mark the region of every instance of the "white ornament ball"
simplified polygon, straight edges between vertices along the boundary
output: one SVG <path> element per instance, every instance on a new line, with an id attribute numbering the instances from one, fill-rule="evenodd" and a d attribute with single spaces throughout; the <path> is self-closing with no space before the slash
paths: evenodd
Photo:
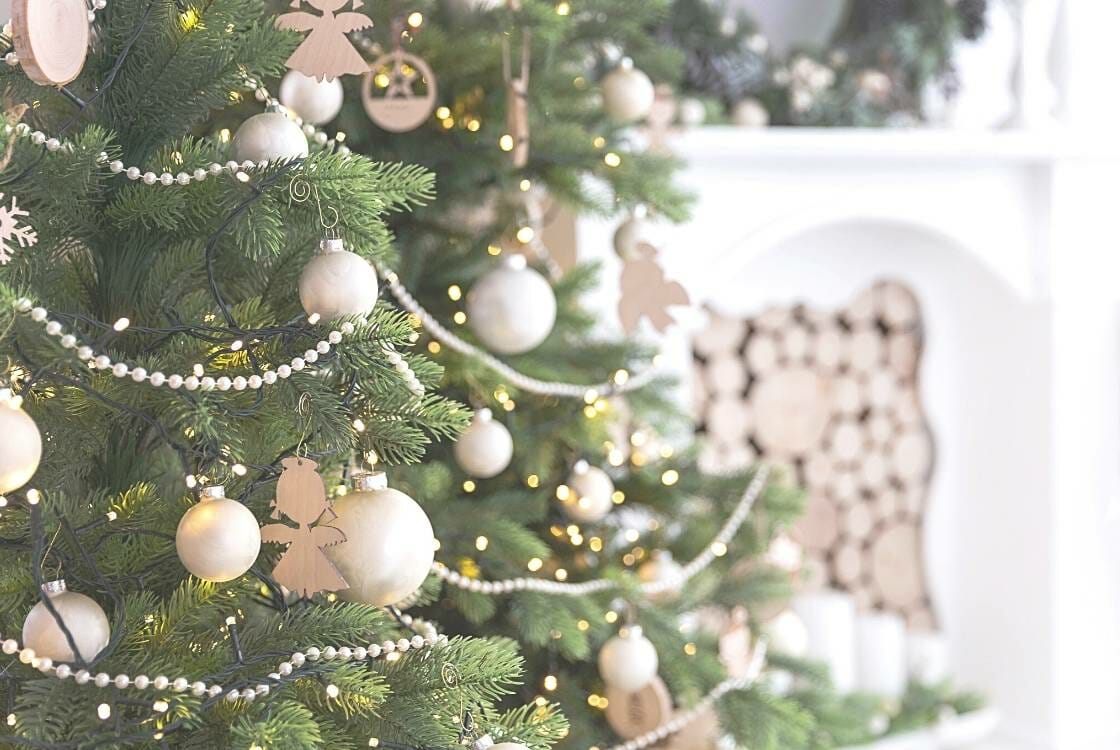
<path id="1" fill-rule="evenodd" d="M 279 96 L 281 102 L 298 115 L 307 123 L 314 125 L 322 125 L 334 119 L 341 110 L 344 99 L 344 91 L 341 81 L 337 78 L 321 81 L 292 69 L 285 75 L 280 85 Z"/>
<path id="2" fill-rule="evenodd" d="M 307 139 L 300 127 L 283 112 L 265 112 L 249 118 L 238 128 L 231 145 L 231 158 L 237 162 L 250 161 L 260 163 L 306 157 L 309 152 Z"/>
<path id="3" fill-rule="evenodd" d="M 658 604 L 671 601 L 679 595 L 682 582 L 683 567 L 674 559 L 672 553 L 666 550 L 659 550 L 654 552 L 650 559 L 639 567 L 637 572 L 639 580 L 643 583 L 665 583 L 668 587 L 656 593 L 649 595 L 650 601 Z"/>
<path id="4" fill-rule="evenodd" d="M 569 489 L 568 496 L 562 500 L 564 512 L 574 521 L 585 523 L 596 523 L 603 520 L 610 512 L 613 506 L 613 496 L 615 489 L 613 482 L 608 474 L 600 468 L 588 465 L 584 460 L 576 464 L 566 484 Z"/>
<path id="5" fill-rule="evenodd" d="M 748 98 L 740 101 L 734 105 L 731 115 L 733 122 L 738 126 L 753 128 L 766 128 L 770 122 L 770 116 L 768 111 L 762 103 L 756 99 Z"/>
<path id="6" fill-rule="evenodd" d="M 527 746 L 520 743 L 510 742 L 503 742 L 490 747 L 489 750 L 530 750 Z"/>
<path id="7" fill-rule="evenodd" d="M 10 389 L 1 389 L 0 394 L 0 435 L 4 436 L 0 442 L 0 494 L 11 492 L 25 485 L 37 471 L 42 453 L 42 439 L 41 434 L 35 422 L 20 406 L 21 400 L 12 396 Z"/>
<path id="8" fill-rule="evenodd" d="M 542 275 L 527 266 L 524 256 L 514 255 L 507 258 L 501 266 L 487 273 L 475 283 L 467 297 L 467 316 L 472 329 L 486 348 L 500 354 L 519 354 L 532 350 L 545 340 L 551 332 L 556 319 L 557 303 L 552 287 Z"/>
<path id="9" fill-rule="evenodd" d="M 619 225 L 613 237 L 613 244 L 616 254 L 625 259 L 634 257 L 640 244 L 650 242 L 650 226 L 648 221 L 640 215 L 632 214 Z"/>
<path id="10" fill-rule="evenodd" d="M 248 571 L 257 559 L 261 544 L 261 536 L 258 521 L 250 510 L 240 502 L 225 497 L 222 486 L 210 486 L 203 489 L 202 499 L 182 516 L 176 532 L 176 550 L 183 565 L 190 573 L 204 580 L 219 583 L 236 579 Z"/>
<path id="11" fill-rule="evenodd" d="M 786 610 L 768 623 L 765 628 L 766 637 L 771 651 L 796 658 L 802 658 L 808 653 L 809 645 L 809 631 L 799 616 L 791 610 Z"/>
<path id="12" fill-rule="evenodd" d="M 635 626 L 622 629 L 619 634 L 608 641 L 599 652 L 598 663 L 600 675 L 608 687 L 631 693 L 635 692 L 645 687 L 656 677 L 659 664 L 658 654 L 652 643 L 643 635 L 640 627 Z"/>
<path id="13" fill-rule="evenodd" d="M 655 86 L 647 75 L 634 67 L 632 61 L 626 57 L 618 67 L 603 78 L 601 85 L 604 108 L 609 119 L 618 124 L 628 124 L 642 120 L 650 114 L 655 102 Z"/>
<path id="14" fill-rule="evenodd" d="M 494 419 L 490 409 L 481 409 L 476 411 L 470 425 L 454 445 L 453 451 L 456 461 L 463 470 L 471 476 L 484 479 L 496 476 L 505 470 L 510 464 L 513 453 L 513 441 L 508 429 L 501 423 Z"/>
<path id="15" fill-rule="evenodd" d="M 353 491 L 334 502 L 337 518 L 332 525 L 344 532 L 346 542 L 329 547 L 324 550 L 350 586 L 338 593 L 342 599 L 377 606 L 385 606 L 403 601 L 421 586 L 429 574 L 435 555 L 435 538 L 431 522 L 421 507 L 405 493 L 387 487 L 385 475 L 379 472 L 355 474 Z"/>
<path id="16" fill-rule="evenodd" d="M 110 626 L 106 615 L 98 603 L 88 596 L 79 593 L 67 591 L 64 581 L 55 581 L 44 585 L 44 589 L 52 604 L 70 632 L 82 660 L 88 661 L 94 658 L 108 643 L 110 636 Z M 61 663 L 72 663 L 77 658 L 67 639 L 66 634 L 41 600 L 29 612 L 24 622 L 22 636 L 24 646 L 33 650 L 38 657 L 45 657 Z"/>
<path id="17" fill-rule="evenodd" d="M 692 97 L 688 97 L 681 100 L 678 107 L 678 118 L 681 124 L 687 127 L 696 127 L 704 124 L 707 118 L 707 113 L 705 104 L 699 99 Z"/>
<path id="18" fill-rule="evenodd" d="M 322 240 L 321 252 L 310 260 L 305 267 L 299 280 L 299 293 L 301 304 L 308 315 L 318 315 L 325 320 L 354 315 L 368 316 L 375 307 L 378 294 L 378 280 L 376 272 L 367 260 L 345 249 L 341 239 Z"/>

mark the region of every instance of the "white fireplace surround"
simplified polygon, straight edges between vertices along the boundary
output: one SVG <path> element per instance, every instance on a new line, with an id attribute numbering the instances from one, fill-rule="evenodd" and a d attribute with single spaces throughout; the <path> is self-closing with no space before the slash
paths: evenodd
<path id="1" fill-rule="evenodd" d="M 1005 717 L 998 739 L 983 748 L 1101 750 L 1120 746 L 1120 304 L 1120 251 L 1115 235 L 1120 147 L 1110 140 L 1017 132 L 961 134 L 935 131 L 765 130 L 702 128 L 677 137 L 674 150 L 690 162 L 683 179 L 699 199 L 691 222 L 654 230 L 669 276 L 684 282 L 696 301 L 730 314 L 754 314 L 770 303 L 808 302 L 820 308 L 840 306 L 878 278 L 893 277 L 910 284 L 921 300 L 928 338 L 921 377 L 923 399 L 937 439 L 938 455 L 927 529 L 927 558 L 935 602 L 953 646 L 953 663 L 961 683 L 985 691 Z M 606 250 L 614 227 L 589 221 L 579 226 L 580 255 L 601 257 L 613 282 L 618 263 Z M 687 324 L 665 336 L 666 357 L 686 381 L 689 373 Z M 598 302 L 613 307 L 616 290 L 608 281 Z"/>

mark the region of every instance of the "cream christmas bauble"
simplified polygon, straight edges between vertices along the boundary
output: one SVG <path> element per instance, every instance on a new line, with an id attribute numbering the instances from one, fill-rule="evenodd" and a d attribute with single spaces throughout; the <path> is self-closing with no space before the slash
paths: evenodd
<path id="1" fill-rule="evenodd" d="M 635 213 L 626 218 L 617 228 L 613 237 L 613 245 L 616 253 L 624 260 L 636 257 L 639 245 L 649 242 L 649 221 L 642 215 Z"/>
<path id="2" fill-rule="evenodd" d="M 660 585 L 658 590 L 648 594 L 648 598 L 655 603 L 663 603 L 674 600 L 679 594 L 682 583 L 683 567 L 674 559 L 672 553 L 666 550 L 658 550 L 653 553 L 650 559 L 641 565 L 637 572 L 639 580 L 643 583 Z"/>
<path id="3" fill-rule="evenodd" d="M 809 634 L 806 626 L 797 614 L 791 610 L 786 610 L 768 623 L 764 631 L 771 651 L 796 658 L 804 657 L 808 653 L 809 643 Z"/>
<path id="4" fill-rule="evenodd" d="M 524 256 L 515 255 L 507 258 L 501 266 L 487 273 L 475 283 L 467 297 L 467 313 L 470 326 L 486 348 L 501 354 L 520 354 L 534 349 L 548 337 L 555 323 L 557 307 L 555 295 L 548 281 L 540 274 L 527 266 Z"/>
<path id="5" fill-rule="evenodd" d="M 704 124 L 707 117 L 706 105 L 699 99 L 692 97 L 686 97 L 679 102 L 678 109 L 678 118 L 681 124 L 686 127 L 696 127 Z"/>
<path id="6" fill-rule="evenodd" d="M 60 580 L 44 584 L 43 590 L 70 633 L 81 659 L 85 661 L 92 660 L 108 643 L 110 636 L 110 626 L 106 615 L 98 603 L 88 596 L 67 590 L 65 582 Z M 49 658 L 56 662 L 69 663 L 76 661 L 76 656 L 63 630 L 41 600 L 29 612 L 24 622 L 22 636 L 24 646 L 33 650 L 37 656 Z"/>
<path id="7" fill-rule="evenodd" d="M 11 492 L 24 486 L 32 477 L 38 469 L 42 452 L 42 439 L 41 434 L 35 422 L 21 407 L 21 399 L 12 395 L 10 389 L 0 389 L 0 462 L 0 494 Z"/>
<path id="8" fill-rule="evenodd" d="M 609 119 L 618 124 L 628 124 L 642 120 L 648 116 L 654 106 L 656 93 L 653 83 L 645 73 L 635 68 L 630 58 L 625 58 L 618 67 L 603 78 L 601 85 L 604 108 Z"/>
<path id="9" fill-rule="evenodd" d="M 585 523 L 596 523 L 603 520 L 610 512 L 613 506 L 614 485 L 609 475 L 601 469 L 590 465 L 583 460 L 575 465 L 566 485 L 569 491 L 560 497 L 565 514 L 574 521 Z"/>
<path id="10" fill-rule="evenodd" d="M 341 81 L 336 78 L 321 81 L 292 69 L 282 79 L 279 92 L 280 101 L 307 123 L 314 125 L 322 125 L 331 121 L 337 116 L 343 106 L 344 92 Z"/>
<path id="11" fill-rule="evenodd" d="M 630 626 L 621 630 L 619 634 L 607 641 L 599 652 L 598 661 L 600 676 L 609 687 L 631 692 L 642 689 L 656 677 L 659 663 L 657 651 L 651 642 L 644 636 L 640 627 Z"/>
<path id="12" fill-rule="evenodd" d="M 265 112 L 249 118 L 238 129 L 231 143 L 231 158 L 236 161 L 270 162 L 306 157 L 309 152 L 307 139 L 300 127 L 283 112 Z"/>
<path id="13" fill-rule="evenodd" d="M 766 128 L 770 122 L 770 115 L 765 106 L 758 99 L 748 98 L 740 101 L 734 105 L 731 112 L 732 120 L 736 125 L 752 128 Z"/>
<path id="14" fill-rule="evenodd" d="M 472 476 L 485 479 L 497 476 L 509 466 L 513 453 L 513 441 L 508 429 L 502 424 L 494 419 L 490 409 L 481 409 L 476 411 L 470 425 L 454 445 L 453 451 L 456 461 L 465 472 Z"/>
<path id="15" fill-rule="evenodd" d="M 301 304 L 308 315 L 318 315 L 325 320 L 354 315 L 368 316 L 375 307 L 378 294 L 378 281 L 376 272 L 367 260 L 345 249 L 343 241 L 339 239 L 326 239 L 320 243 L 321 252 L 309 261 L 302 272 L 299 282 L 299 293 Z"/>
<path id="16" fill-rule="evenodd" d="M 243 504 L 226 497 L 222 486 L 210 486 L 203 489 L 201 501 L 190 508 L 181 518 L 176 533 L 176 550 L 183 565 L 190 573 L 204 580 L 219 583 L 236 579 L 248 571 L 257 559 L 261 544 L 260 527 L 253 513 Z"/>
<path id="17" fill-rule="evenodd" d="M 349 585 L 348 589 L 338 592 L 344 600 L 384 607 L 402 601 L 417 590 L 428 576 L 435 557 L 435 538 L 431 522 L 421 507 L 409 496 L 387 486 L 385 474 L 379 473 L 356 473 L 352 491 L 334 502 L 333 509 L 338 517 L 332 525 L 344 532 L 346 542 L 324 549 L 327 554 Z"/>

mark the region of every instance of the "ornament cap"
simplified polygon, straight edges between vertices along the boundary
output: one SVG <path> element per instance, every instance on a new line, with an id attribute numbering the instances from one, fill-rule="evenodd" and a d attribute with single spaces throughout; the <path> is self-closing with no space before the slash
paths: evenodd
<path id="1" fill-rule="evenodd" d="M 343 240 L 339 238 L 326 238 L 320 241 L 320 250 L 323 255 L 345 251 L 345 244 Z"/>
<path id="2" fill-rule="evenodd" d="M 490 422 L 493 418 L 493 413 L 491 409 L 487 408 L 483 408 L 475 411 L 475 419 L 479 422 Z"/>
<path id="3" fill-rule="evenodd" d="M 528 267 L 528 263 L 527 259 L 524 255 L 516 253 L 512 253 L 505 256 L 501 262 L 502 266 L 508 269 L 515 270 L 524 270 Z"/>
<path id="4" fill-rule="evenodd" d="M 387 476 L 384 472 L 378 471 L 374 472 L 364 471 L 358 471 L 353 474 L 351 478 L 351 488 L 357 491 L 380 491 L 388 488 Z"/>
<path id="5" fill-rule="evenodd" d="M 201 500 L 214 500 L 223 499 L 226 497 L 224 485 L 213 485 L 202 488 L 201 493 Z"/>
<path id="6" fill-rule="evenodd" d="M 636 624 L 632 625 L 627 625 L 620 629 L 619 633 L 619 637 L 625 639 L 638 639 L 643 637 L 643 630 L 641 626 Z"/>
<path id="7" fill-rule="evenodd" d="M 43 592 L 50 596 L 55 596 L 67 592 L 67 585 L 64 579 L 59 579 L 53 581 L 45 582 L 41 587 Z"/>
<path id="8" fill-rule="evenodd" d="M 496 744 L 492 737 L 488 734 L 487 734 L 477 738 L 471 746 L 471 750 L 487 750 Z"/>
<path id="9" fill-rule="evenodd" d="M 574 464 L 573 469 L 573 473 L 580 475 L 586 474 L 590 469 L 590 464 L 585 460 L 581 459 Z"/>
<path id="10" fill-rule="evenodd" d="M 618 68 L 622 70 L 632 70 L 634 67 L 634 62 L 632 58 L 627 56 L 620 59 L 619 63 Z"/>

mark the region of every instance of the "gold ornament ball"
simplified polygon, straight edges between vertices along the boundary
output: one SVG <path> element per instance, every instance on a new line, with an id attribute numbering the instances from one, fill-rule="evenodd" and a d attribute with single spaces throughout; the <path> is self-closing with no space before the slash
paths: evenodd
<path id="1" fill-rule="evenodd" d="M 640 121 L 646 118 L 652 110 L 656 99 L 655 87 L 649 77 L 643 72 L 635 68 L 630 58 L 625 58 L 617 68 L 605 76 L 601 84 L 604 108 L 609 119 L 617 124 L 625 125 Z"/>
<path id="2" fill-rule="evenodd" d="M 88 661 L 94 658 L 108 643 L 110 636 L 110 626 L 106 615 L 98 603 L 86 595 L 68 591 L 64 581 L 55 581 L 44 585 L 44 591 L 72 637 L 82 659 Z M 49 658 L 56 662 L 72 663 L 77 659 L 62 628 L 41 600 L 29 612 L 24 622 L 22 636 L 24 646 L 33 650 L 37 656 Z"/>
<path id="3" fill-rule="evenodd" d="M 0 441 L 0 494 L 11 492 L 25 485 L 37 471 L 42 453 L 42 439 L 41 434 L 35 422 L 20 406 L 21 400 L 12 396 L 11 391 L 7 389 L 0 389 L 0 433 L 3 437 Z"/>
<path id="4" fill-rule="evenodd" d="M 225 497 L 223 488 L 218 485 L 204 488 L 202 499 L 182 516 L 176 532 L 176 550 L 183 565 L 190 573 L 206 581 L 220 583 L 236 579 L 248 571 L 257 559 L 262 544 L 259 525 L 253 513 L 241 503 Z"/>
<path id="5" fill-rule="evenodd" d="M 337 518 L 332 525 L 343 532 L 347 540 L 324 550 L 350 587 L 338 593 L 343 600 L 378 606 L 387 606 L 404 600 L 421 586 L 430 572 L 435 556 L 435 538 L 431 522 L 421 507 L 408 495 L 388 487 L 385 474 L 379 473 L 359 473 L 354 476 L 354 489 L 333 504 Z"/>

